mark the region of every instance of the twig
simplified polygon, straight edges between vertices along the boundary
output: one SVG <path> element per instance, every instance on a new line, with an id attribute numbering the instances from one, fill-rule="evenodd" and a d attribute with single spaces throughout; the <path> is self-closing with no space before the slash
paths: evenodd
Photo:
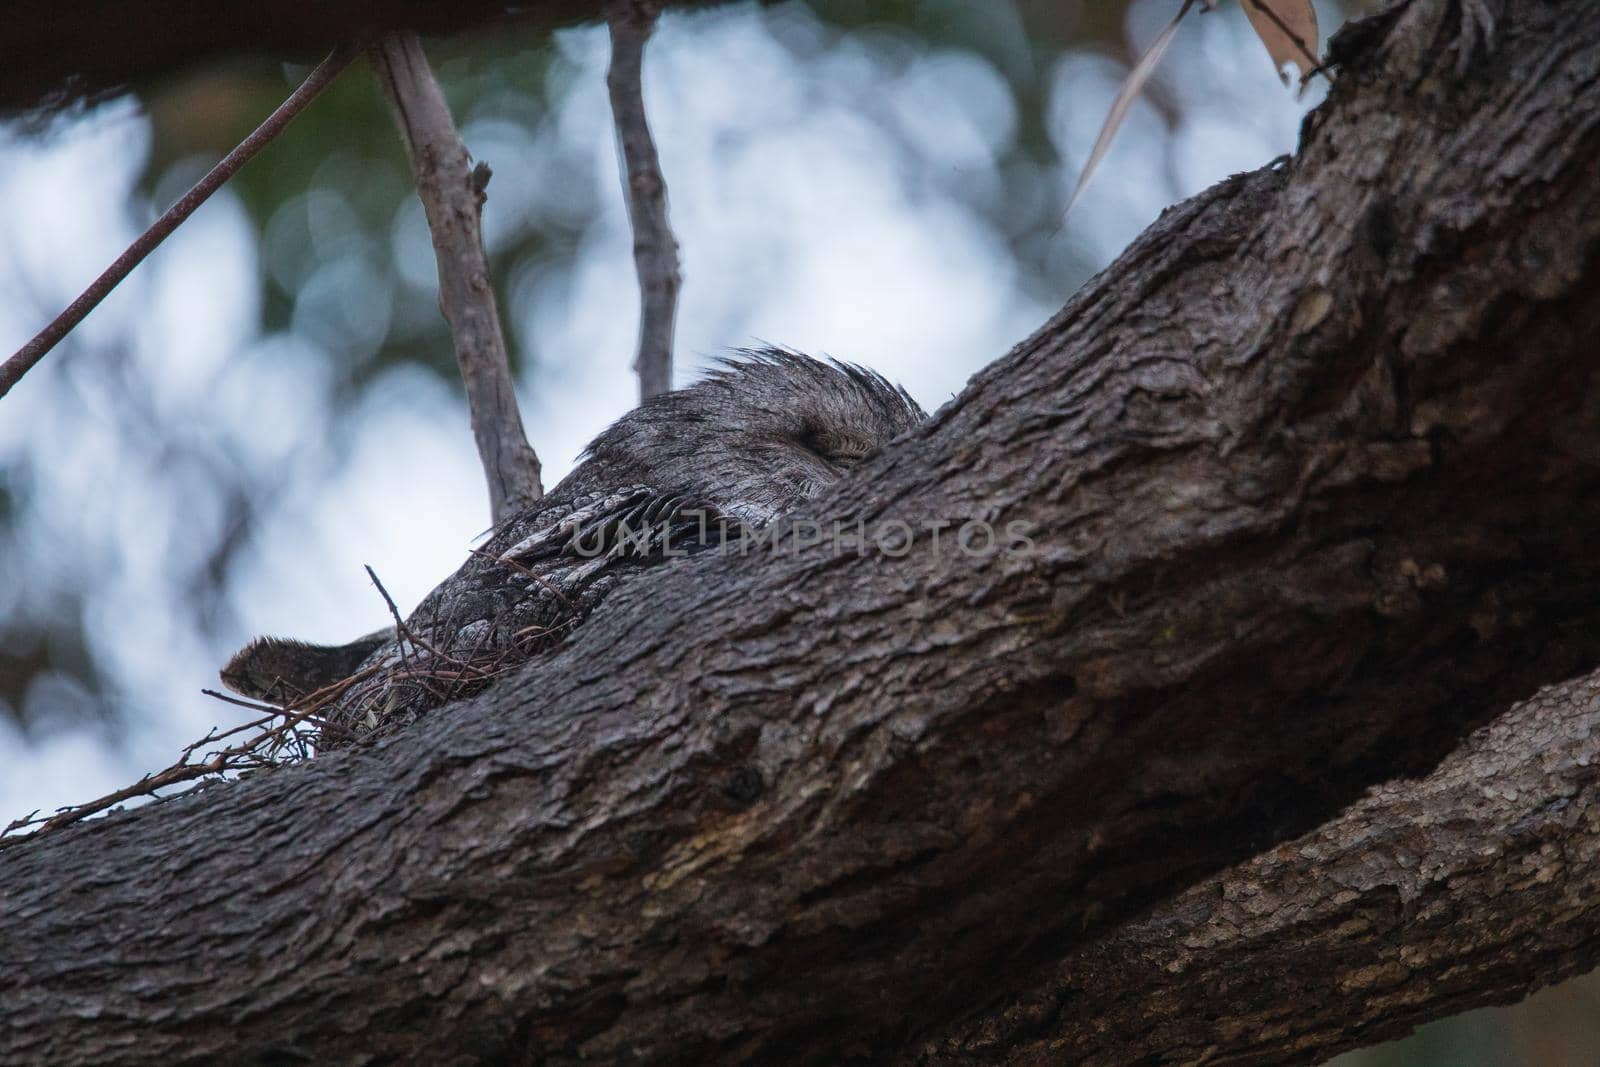
<path id="1" fill-rule="evenodd" d="M 268 713 L 262 718 L 208 738 L 210 740 L 220 739 L 254 726 L 262 725 L 273 718 L 293 714 L 295 710 L 290 706 L 277 707 L 243 699 L 208 688 L 202 688 L 202 694 L 226 703 L 252 710 L 262 711 Z M 302 719 L 319 726 L 324 725 L 324 720 L 305 714 Z"/>
<path id="2" fill-rule="evenodd" d="M 286 744 L 296 744 L 302 756 L 307 750 L 298 727 L 308 723 L 324 728 L 330 725 L 317 714 L 344 695 L 351 686 L 377 673 L 374 666 L 308 694 L 301 709 L 279 708 L 242 701 L 209 689 L 201 691 L 224 702 L 266 712 L 261 717 L 221 731 L 214 726 L 206 735 L 186 746 L 171 765 L 159 772 L 145 775 L 133 784 L 85 803 L 64 807 L 41 819 L 36 811 L 7 825 L 0 833 L 0 850 L 58 829 L 140 796 L 154 796 L 158 791 L 169 786 L 234 771 L 274 765 L 281 762 L 275 756 Z M 195 753 L 206 746 L 250 730 L 258 731 L 243 741 L 215 752 L 199 764 L 190 762 Z M 26 835 L 15 835 L 15 831 L 37 827 Z M 272 726 L 266 725 L 280 718 L 284 721 Z"/>
<path id="3" fill-rule="evenodd" d="M 496 524 L 542 497 L 539 460 L 528 442 L 518 408 L 505 345 L 481 235 L 481 211 L 490 170 L 483 162 L 474 169 L 416 33 L 404 30 L 384 37 L 368 50 L 372 66 L 390 102 L 408 152 L 411 169 L 427 218 L 438 265 L 440 309 L 449 324 L 471 414 L 472 426 L 488 488 L 492 518 Z"/>
<path id="4" fill-rule="evenodd" d="M 24 838 L 0 841 L 0 847 L 56 830 L 113 807 L 127 800 L 152 795 L 161 788 L 200 778 L 223 770 L 223 756 L 219 754 L 203 764 L 178 763 L 155 775 L 147 775 L 134 784 L 84 804 L 64 809 L 37 823 L 39 827 Z M 13 824 L 6 831 L 24 828 L 34 823 Z"/>
<path id="5" fill-rule="evenodd" d="M 432 648 L 419 641 L 407 625 L 396 604 L 370 565 L 363 565 L 371 581 L 383 599 L 395 623 L 397 636 L 397 644 L 403 661 L 405 657 L 405 644 L 409 642 L 416 647 L 422 647 L 433 653 Z"/>
<path id="6" fill-rule="evenodd" d="M 0 837 L 12 833 L 14 830 L 38 823 L 37 816 L 40 809 L 35 809 L 27 815 L 15 819 L 7 825 L 3 831 L 0 831 Z"/>
<path id="7" fill-rule="evenodd" d="M 371 565 L 364 565 L 369 577 L 384 600 L 396 624 L 397 634 L 402 651 L 405 642 L 409 641 L 413 645 L 426 651 L 436 660 L 449 664 L 464 671 L 479 673 L 471 664 L 441 651 L 428 640 L 419 635 L 409 627 L 399 612 L 394 601 L 375 573 Z"/>
<path id="8" fill-rule="evenodd" d="M 224 730 L 216 727 L 182 749 L 173 764 L 132 784 L 88 802 L 63 808 L 41 818 L 37 811 L 0 829 L 0 849 L 64 827 L 137 797 L 151 796 L 170 786 L 244 770 L 282 765 L 284 750 L 305 759 L 309 752 L 304 725 L 316 726 L 319 746 L 350 739 L 347 723 L 323 715 L 324 710 L 349 696 L 358 685 L 382 674 L 389 685 L 406 684 L 423 691 L 439 703 L 476 691 L 479 686 L 526 663 L 526 643 L 559 633 L 573 624 L 571 617 L 548 627 L 530 626 L 514 633 L 509 647 L 489 650 L 493 632 L 500 627 L 499 617 L 464 656 L 446 654 L 410 628 L 384 585 L 370 566 L 365 569 L 395 622 L 402 664 L 397 669 L 376 663 L 282 706 L 245 700 L 209 689 L 201 690 L 208 696 L 258 713 L 257 717 Z M 244 740 L 212 752 L 199 762 L 192 762 L 197 752 L 244 733 Z M 497 560 L 543 583 L 543 579 L 513 561 Z M 408 643 L 430 654 L 412 661 L 405 650 Z M 546 586 L 571 608 L 570 602 L 551 586 Z"/>
<path id="9" fill-rule="evenodd" d="M 646 118 L 642 89 L 642 60 L 644 47 L 654 28 L 660 9 L 659 0 L 611 0 L 607 10 L 612 52 L 607 81 L 624 177 L 624 189 L 634 236 L 634 254 L 641 295 L 641 312 L 635 368 L 639 378 L 641 400 L 671 390 L 675 319 L 681 280 L 677 243 L 668 216 L 666 184 Z"/>
<path id="10" fill-rule="evenodd" d="M 371 581 L 379 592 L 396 624 L 397 632 L 404 636 L 409 636 L 403 617 L 398 610 L 397 605 L 378 578 L 370 565 L 363 565 Z"/>
<path id="11" fill-rule="evenodd" d="M 223 702 L 248 709 L 267 713 L 273 715 L 283 714 L 287 709 L 254 701 L 243 699 L 208 688 L 202 688 L 201 693 Z"/>
<path id="12" fill-rule="evenodd" d="M 83 319 L 95 308 L 129 273 L 238 170 L 272 141 L 305 107 L 323 91 L 352 60 L 356 51 L 353 46 L 342 46 L 334 51 L 242 142 L 230 152 L 130 245 L 70 306 L 0 366 L 0 398 L 4 395 Z"/>

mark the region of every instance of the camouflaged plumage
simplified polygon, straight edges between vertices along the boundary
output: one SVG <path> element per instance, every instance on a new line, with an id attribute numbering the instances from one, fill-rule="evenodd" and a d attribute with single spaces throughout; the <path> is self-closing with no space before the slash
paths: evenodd
<path id="1" fill-rule="evenodd" d="M 393 729 L 446 702 L 479 689 L 569 634 L 608 593 L 642 569 L 659 565 L 677 554 L 710 548 L 762 526 L 821 491 L 872 451 L 926 416 L 907 394 L 874 373 L 852 365 L 815 360 L 783 349 L 742 352 L 687 389 L 652 397 L 595 438 L 574 470 L 542 500 L 505 523 L 406 618 L 403 631 L 386 630 L 343 646 L 312 646 L 285 639 L 259 638 L 235 656 L 221 674 L 225 683 L 240 693 L 293 707 L 332 684 L 339 697 L 321 711 L 323 748 Z"/>

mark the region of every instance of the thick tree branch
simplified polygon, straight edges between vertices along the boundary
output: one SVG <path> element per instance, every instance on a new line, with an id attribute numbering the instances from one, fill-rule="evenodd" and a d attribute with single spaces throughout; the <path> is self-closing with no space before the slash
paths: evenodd
<path id="1" fill-rule="evenodd" d="M 487 485 L 493 522 L 497 524 L 542 497 L 540 466 L 522 425 L 481 234 L 481 212 L 490 171 L 482 162 L 474 169 L 416 33 L 404 30 L 384 37 L 370 49 L 373 66 L 392 106 L 406 146 L 418 194 L 424 206 L 438 265 L 440 309 L 448 322 L 470 410 L 472 427 Z"/>
<path id="2" fill-rule="evenodd" d="M 1022 998 L 991 1009 L 908 1057 L 921 1064 L 1114 1065 L 1151 1062 L 1274 1065 L 1318 1063 L 1341 1051 L 1401 1036 L 1419 1023 L 1483 1005 L 1514 1002 L 1542 986 L 1591 970 L 1600 958 L 1600 758 L 1600 673 L 1544 690 L 1473 736 L 1424 779 L 1384 784 L 1321 828 L 1208 880 L 1046 970 Z"/>
<path id="3" fill-rule="evenodd" d="M 612 50 L 607 82 L 615 124 L 625 197 L 634 237 L 634 254 L 641 298 L 639 335 L 634 367 L 639 379 L 641 400 L 672 389 L 673 344 L 677 303 L 681 282 L 677 244 L 668 218 L 667 189 L 646 117 L 642 88 L 642 55 L 662 6 L 661 0 L 612 0 L 607 10 Z"/>
<path id="4" fill-rule="evenodd" d="M 818 545 L 697 555 L 623 586 L 550 658 L 382 743 L 68 830 L 6 852 L 0 873 L 0 1057 L 10 1062 L 197 1062 L 216 1057 L 437 1061 L 834 1062 L 892 1057 L 1024 991 L 1093 938 L 1214 873 L 1327 820 L 1375 781 L 1428 771 L 1473 727 L 1536 687 L 1600 663 L 1600 417 L 1600 182 L 1600 26 L 1584 0 L 1513 1 L 1490 69 L 1453 77 L 1453 3 L 1419 0 L 1341 47 L 1345 70 L 1296 159 L 1238 178 L 1168 212 L 1119 262 L 916 432 L 839 484 L 806 518 L 850 524 Z M 1026 543 L 985 554 L 983 536 L 951 537 L 968 520 L 1026 534 Z M 919 536 L 856 544 L 855 524 L 910 523 Z"/>

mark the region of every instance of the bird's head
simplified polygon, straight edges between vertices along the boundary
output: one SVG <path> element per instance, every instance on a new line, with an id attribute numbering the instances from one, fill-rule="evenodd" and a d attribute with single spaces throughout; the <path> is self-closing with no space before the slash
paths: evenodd
<path id="1" fill-rule="evenodd" d="M 607 484 L 643 484 L 698 492 L 741 517 L 762 522 L 815 495 L 889 440 L 924 419 L 927 415 L 907 393 L 876 373 L 851 364 L 818 360 L 785 349 L 740 351 L 690 387 L 651 398 L 606 430 L 592 444 L 573 478 Z"/>

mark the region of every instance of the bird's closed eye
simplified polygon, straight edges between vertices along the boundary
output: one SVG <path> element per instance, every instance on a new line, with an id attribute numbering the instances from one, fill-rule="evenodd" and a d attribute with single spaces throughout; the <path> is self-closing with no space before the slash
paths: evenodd
<path id="1" fill-rule="evenodd" d="M 861 460 L 872 449 L 866 442 L 854 437 L 826 432 L 813 424 L 805 424 L 798 435 L 798 443 L 804 448 L 831 464 L 843 466 L 852 466 Z"/>
<path id="2" fill-rule="evenodd" d="M 801 427 L 796 439 L 798 444 L 804 449 L 824 459 L 828 458 L 828 448 L 818 427 L 808 422 Z"/>

